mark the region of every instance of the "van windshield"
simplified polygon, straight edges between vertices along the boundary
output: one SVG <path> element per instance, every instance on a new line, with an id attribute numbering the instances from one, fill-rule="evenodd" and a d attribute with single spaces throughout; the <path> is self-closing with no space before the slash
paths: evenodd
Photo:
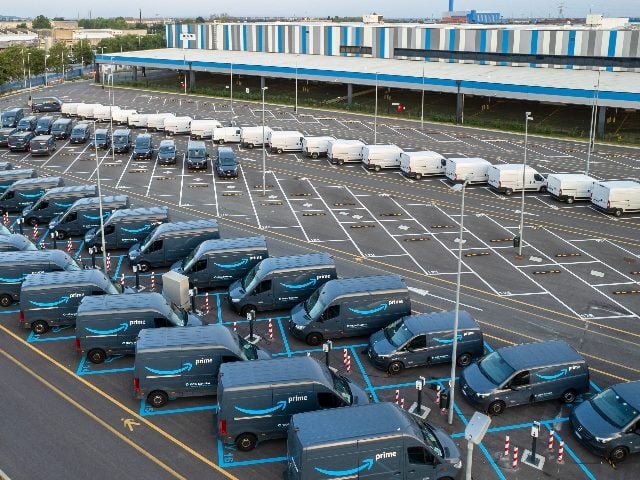
<path id="1" fill-rule="evenodd" d="M 95 135 L 96 140 L 101 140 L 101 141 L 106 139 L 106 133 L 102 132 L 96 132 Z"/>
<path id="2" fill-rule="evenodd" d="M 242 280 L 242 286 L 247 293 L 251 291 L 256 286 L 257 282 L 256 278 L 257 270 L 257 266 L 249 271 Z"/>
<path id="3" fill-rule="evenodd" d="M 116 134 L 118 135 L 114 135 L 114 140 L 113 138 L 114 143 L 118 145 L 127 144 L 128 142 L 128 135 L 124 134 Z"/>
<path id="4" fill-rule="evenodd" d="M 173 154 L 175 151 L 175 147 L 173 146 L 162 145 L 164 146 L 160 146 L 159 151 L 162 154 Z"/>
<path id="5" fill-rule="evenodd" d="M 498 352 L 493 352 L 480 361 L 478 365 L 482 373 L 496 385 L 501 385 L 516 371 L 507 363 L 503 359 Z"/>
<path id="6" fill-rule="evenodd" d="M 612 424 L 619 428 L 623 428 L 638 417 L 639 412 L 628 403 L 611 388 L 607 388 L 599 394 L 592 398 L 590 401 L 593 407 L 597 410 L 600 415 L 606 419 Z"/>
<path id="7" fill-rule="evenodd" d="M 424 437 L 425 443 L 432 448 L 434 452 L 441 458 L 444 456 L 442 447 L 435 434 L 431 427 L 427 424 L 419 421 L 416 421 Z"/>
<path id="8" fill-rule="evenodd" d="M 15 120 L 15 115 L 13 114 L 3 113 L 2 116 L 2 126 L 5 127 L 10 127 L 14 124 Z"/>
<path id="9" fill-rule="evenodd" d="M 206 151 L 202 149 L 196 148 L 192 148 L 190 149 L 189 150 L 189 157 L 193 159 L 201 159 L 205 158 Z"/>
<path id="10" fill-rule="evenodd" d="M 123 293 L 123 288 L 121 284 L 117 283 L 109 283 L 106 288 L 105 291 L 106 294 L 114 295 L 115 294 L 119 294 Z"/>
<path id="11" fill-rule="evenodd" d="M 198 249 L 194 249 L 191 253 L 187 255 L 183 261 L 182 266 L 182 268 L 185 273 L 189 271 L 192 267 L 194 262 L 194 256 L 197 250 Z"/>
<path id="12" fill-rule="evenodd" d="M 65 267 L 65 271 L 78 271 L 83 269 L 75 262 L 75 260 L 70 261 Z"/>
<path id="13" fill-rule="evenodd" d="M 234 158 L 230 157 L 221 157 L 223 158 L 219 158 L 219 164 L 222 166 L 228 166 L 230 167 L 235 166 L 236 163 Z"/>
<path id="14" fill-rule="evenodd" d="M 151 244 L 154 240 L 154 232 L 152 231 L 144 240 L 141 245 L 140 250 L 141 251 L 145 251 Z"/>
<path id="15" fill-rule="evenodd" d="M 346 405 L 352 405 L 353 401 L 353 396 L 350 388 L 346 379 L 336 374 L 331 370 L 329 370 L 332 377 L 335 390 L 344 401 Z"/>
<path id="16" fill-rule="evenodd" d="M 311 319 L 316 320 L 322 313 L 325 309 L 325 304 L 321 301 L 320 296 L 321 289 L 317 289 L 304 303 L 304 308 L 307 313 Z"/>
<path id="17" fill-rule="evenodd" d="M 171 303 L 171 312 L 169 316 L 168 320 L 177 326 L 186 326 L 188 321 L 188 316 L 187 312 L 176 305 Z"/>
<path id="18" fill-rule="evenodd" d="M 404 323 L 404 319 L 400 318 L 383 329 L 384 334 L 387 339 L 390 343 L 396 347 L 402 346 L 414 336 L 412 332 L 408 329 Z"/>
<path id="19" fill-rule="evenodd" d="M 257 347 L 246 340 L 242 337 L 238 335 L 239 346 L 242 353 L 246 360 L 254 360 L 258 359 L 258 354 Z"/>

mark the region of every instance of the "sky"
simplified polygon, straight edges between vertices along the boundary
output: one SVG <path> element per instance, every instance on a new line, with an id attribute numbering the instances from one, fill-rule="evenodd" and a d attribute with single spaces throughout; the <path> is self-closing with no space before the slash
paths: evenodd
<path id="1" fill-rule="evenodd" d="M 211 15 L 224 13 L 235 16 L 295 16 L 300 17 L 355 16 L 375 12 L 390 18 L 425 18 L 440 17 L 448 8 L 448 0 L 368 0 L 364 2 L 353 2 L 341 0 L 330 0 L 303 2 L 299 0 L 279 0 L 272 2 L 261 0 L 241 0 L 237 2 L 205 2 L 201 0 L 137 0 L 110 0 L 106 2 L 95 2 L 91 7 L 91 17 L 138 17 L 140 8 L 144 18 L 169 18 L 202 16 L 206 19 Z M 506 18 L 539 17 L 559 17 L 559 5 L 563 5 L 563 17 L 583 17 L 591 11 L 609 16 L 640 17 L 640 0 L 538 0 L 534 2 L 523 0 L 455 0 L 454 10 L 471 10 L 499 12 Z M 89 4 L 75 0 L 57 0 L 49 2 L 15 2 L 3 1 L 0 14 L 32 18 L 40 14 L 50 17 L 61 16 L 72 19 L 89 17 Z"/>

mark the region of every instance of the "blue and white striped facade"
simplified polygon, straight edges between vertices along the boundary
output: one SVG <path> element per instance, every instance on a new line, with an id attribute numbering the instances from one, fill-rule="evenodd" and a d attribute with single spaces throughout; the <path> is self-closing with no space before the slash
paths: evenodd
<path id="1" fill-rule="evenodd" d="M 299 23 L 215 23 L 211 24 L 170 24 L 166 26 L 167 47 L 172 48 L 302 54 L 329 56 L 354 56 L 419 60 L 424 58 L 396 55 L 395 49 L 401 48 L 464 52 L 565 56 L 572 57 L 640 58 L 640 31 L 628 29 L 610 30 L 589 29 L 584 27 L 488 26 L 431 24 L 373 24 Z M 568 64 L 562 65 L 484 61 L 478 61 L 482 64 L 580 69 L 591 68 Z M 182 43 L 180 33 L 194 33 L 197 40 Z M 346 53 L 341 47 L 367 48 L 364 53 Z M 449 59 L 426 59 L 444 62 L 455 62 Z M 460 63 L 476 63 L 472 60 L 456 60 Z M 621 67 L 609 67 L 608 70 L 625 70 Z"/>

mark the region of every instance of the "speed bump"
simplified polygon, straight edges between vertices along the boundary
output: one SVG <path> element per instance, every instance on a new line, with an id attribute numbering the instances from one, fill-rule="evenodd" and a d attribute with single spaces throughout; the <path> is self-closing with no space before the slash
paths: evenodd
<path id="1" fill-rule="evenodd" d="M 581 253 L 577 253 L 564 253 L 556 254 L 555 257 L 574 257 L 581 256 Z"/>
<path id="2" fill-rule="evenodd" d="M 640 290 L 627 290 L 625 291 L 615 291 L 612 293 L 618 295 L 627 294 L 640 294 Z"/>
<path id="3" fill-rule="evenodd" d="M 538 275 L 541 274 L 554 274 L 561 273 L 561 270 L 549 270 L 545 271 L 535 271 L 532 273 Z"/>
<path id="4" fill-rule="evenodd" d="M 510 237 L 509 238 L 493 239 L 490 240 L 491 243 L 506 242 L 510 242 L 514 239 Z"/>
<path id="5" fill-rule="evenodd" d="M 488 252 L 474 252 L 472 253 L 468 253 L 463 256 L 468 257 L 483 256 L 487 256 L 491 254 Z"/>
<path id="6" fill-rule="evenodd" d="M 355 203 L 334 203 L 334 206 L 355 206 Z"/>
<path id="7" fill-rule="evenodd" d="M 224 196 L 241 196 L 244 194 L 241 192 L 225 192 L 221 195 Z"/>
<path id="8" fill-rule="evenodd" d="M 306 212 L 302 214 L 304 215 L 302 216 L 323 216 L 327 214 L 324 212 Z"/>
<path id="9" fill-rule="evenodd" d="M 355 225 L 350 225 L 350 228 L 371 228 L 375 227 L 375 224 L 353 224 Z"/>
<path id="10" fill-rule="evenodd" d="M 428 237 L 412 237 L 403 239 L 405 241 L 427 241 L 431 239 Z"/>
<path id="11" fill-rule="evenodd" d="M 433 225 L 430 227 L 436 229 L 447 228 L 453 228 L 456 226 L 452 225 Z"/>
<path id="12" fill-rule="evenodd" d="M 389 217 L 402 216 L 402 213 L 398 213 L 395 212 L 391 213 L 381 213 L 380 216 L 385 217 Z"/>

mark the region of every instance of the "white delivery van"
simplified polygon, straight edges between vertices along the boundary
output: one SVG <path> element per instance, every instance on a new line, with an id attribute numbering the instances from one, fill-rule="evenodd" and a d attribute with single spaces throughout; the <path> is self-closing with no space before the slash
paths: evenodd
<path id="1" fill-rule="evenodd" d="M 400 168 L 400 156 L 403 151 L 401 148 L 395 145 L 390 144 L 388 145 L 365 145 L 362 149 L 362 162 L 367 169 L 376 171 L 377 172 L 383 169 Z"/>
<path id="2" fill-rule="evenodd" d="M 82 119 L 95 119 L 94 113 L 95 109 L 104 105 L 98 103 L 88 104 L 85 103 L 80 105 L 79 104 L 75 114 Z"/>
<path id="3" fill-rule="evenodd" d="M 620 216 L 624 213 L 629 212 L 636 212 L 640 211 L 640 183 L 633 181 L 604 181 L 595 183 L 592 191 L 591 200 L 592 204 L 598 209 L 606 213 L 611 213 L 616 216 Z"/>
<path id="4" fill-rule="evenodd" d="M 64 102 L 61 107 L 61 113 L 63 117 L 73 117 L 77 115 L 77 110 L 78 106 L 83 104 L 80 102 Z"/>
<path id="5" fill-rule="evenodd" d="M 111 116 L 118 110 L 120 110 L 120 106 L 102 106 L 94 109 L 94 116 L 96 121 L 101 122 L 108 122 L 111 120 Z"/>
<path id="6" fill-rule="evenodd" d="M 176 116 L 172 113 L 157 113 L 155 114 L 149 114 L 147 117 L 147 127 L 149 131 L 163 131 L 165 127 L 164 128 L 164 123 L 167 118 L 172 118 Z"/>
<path id="7" fill-rule="evenodd" d="M 365 145 L 362 141 L 358 140 L 344 139 L 334 139 L 329 142 L 327 156 L 331 163 L 341 165 L 348 162 L 353 162 L 360 163 L 362 160 L 362 149 Z"/>
<path id="8" fill-rule="evenodd" d="M 584 174 L 554 174 L 548 174 L 547 181 L 547 190 L 552 197 L 561 201 L 565 201 L 570 205 L 576 200 L 590 200 L 593 187 L 596 181 L 591 177 Z"/>
<path id="9" fill-rule="evenodd" d="M 114 124 L 123 125 L 128 124 L 128 116 L 134 114 L 138 112 L 134 109 L 121 109 L 114 111 L 112 115 Z"/>
<path id="10" fill-rule="evenodd" d="M 213 129 L 212 140 L 216 143 L 220 144 L 229 143 L 239 143 L 241 140 L 241 131 L 240 127 L 231 126 L 233 127 L 219 127 Z"/>
<path id="11" fill-rule="evenodd" d="M 524 181 L 524 190 L 529 191 L 546 192 L 546 179 L 533 168 L 527 165 L 523 173 L 524 164 L 500 164 L 498 165 L 491 165 L 488 170 L 488 184 L 495 191 L 509 195 L 516 191 L 522 191 L 523 187 L 523 179 Z"/>
<path id="12" fill-rule="evenodd" d="M 400 166 L 402 174 L 410 178 L 419 180 L 424 176 L 445 175 L 446 158 L 437 152 L 431 151 L 416 151 L 414 152 L 402 152 L 400 158 Z"/>
<path id="13" fill-rule="evenodd" d="M 302 144 L 302 151 L 307 157 L 316 158 L 327 155 L 330 143 L 336 137 L 328 136 L 310 136 L 306 137 L 303 137 Z"/>
<path id="14" fill-rule="evenodd" d="M 128 115 L 127 120 L 129 127 L 134 128 L 146 128 L 148 121 L 148 114 L 137 113 L 133 113 Z"/>
<path id="15" fill-rule="evenodd" d="M 212 137 L 213 129 L 216 128 L 222 127 L 222 125 L 219 121 L 212 119 L 203 119 L 199 120 L 192 120 L 190 130 L 190 135 L 192 139 L 199 139 L 210 138 Z"/>
<path id="16" fill-rule="evenodd" d="M 303 134 L 298 131 L 272 131 L 269 136 L 269 148 L 271 152 L 278 153 L 298 151 L 302 151 L 302 144 Z"/>
<path id="17" fill-rule="evenodd" d="M 255 146 L 262 146 L 268 143 L 268 138 L 272 130 L 270 127 L 265 126 L 263 131 L 263 126 L 254 126 L 250 127 L 241 127 L 241 145 L 242 147 L 251 149 Z"/>
<path id="18" fill-rule="evenodd" d="M 486 183 L 488 180 L 488 170 L 491 165 L 487 160 L 480 158 L 471 158 L 464 157 L 460 158 L 448 158 L 445 170 L 446 177 L 452 182 L 457 183 L 461 183 L 468 179 L 469 183 Z"/>
<path id="19" fill-rule="evenodd" d="M 188 116 L 172 116 L 164 119 L 164 128 L 165 132 L 169 135 L 184 134 L 188 134 L 190 133 L 192 118 Z"/>

